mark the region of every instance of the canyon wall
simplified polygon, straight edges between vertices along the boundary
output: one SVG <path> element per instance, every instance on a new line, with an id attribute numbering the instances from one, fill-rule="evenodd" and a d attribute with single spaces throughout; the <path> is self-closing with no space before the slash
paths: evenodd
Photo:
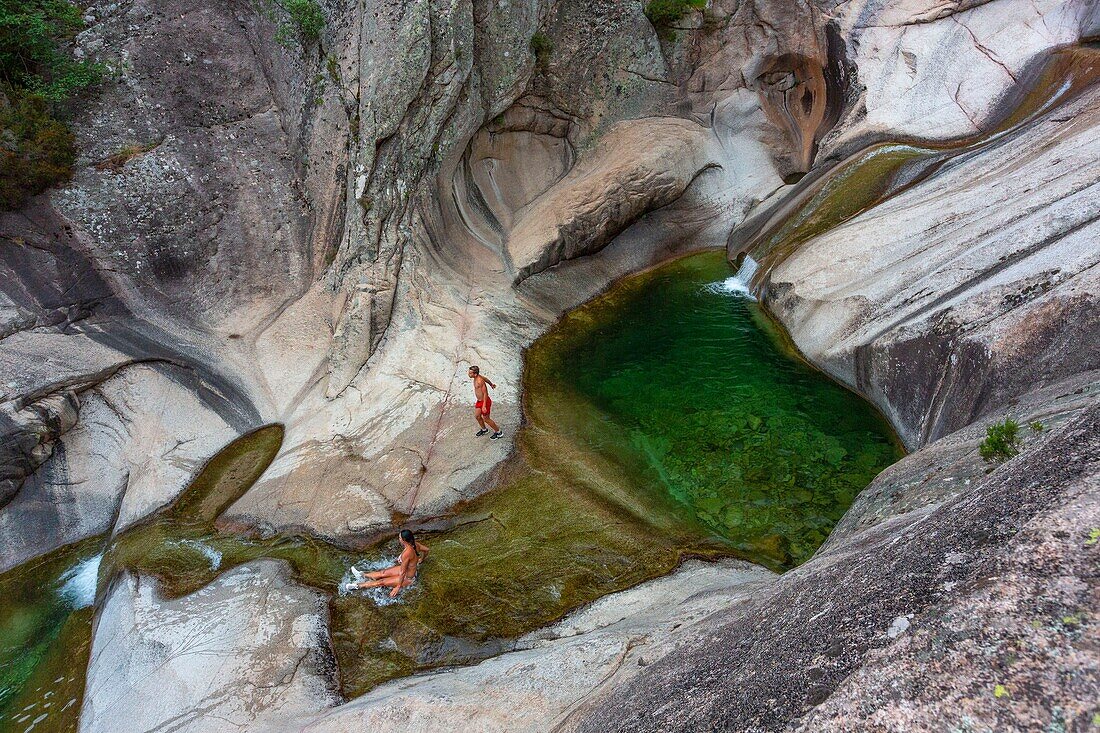
<path id="1" fill-rule="evenodd" d="M 872 483 L 821 553 L 803 568 L 744 592 L 742 569 L 706 577 L 711 597 L 691 624 L 673 630 L 642 604 L 630 623 L 598 622 L 608 677 L 564 671 L 558 697 L 535 706 L 498 661 L 389 685 L 335 711 L 323 636 L 290 632 L 315 617 L 314 600 L 268 564 L 210 590 L 227 601 L 199 612 L 200 599 L 159 600 L 141 578 L 115 584 L 97 625 L 83 728 L 113 731 L 160 688 L 172 642 L 122 634 L 140 618 L 204 627 L 263 604 L 264 588 L 290 599 L 263 622 L 280 633 L 266 646 L 245 624 L 208 652 L 266 679 L 218 691 L 218 703 L 237 724 L 277 728 L 290 719 L 333 730 L 351 720 L 386 720 L 395 699 L 456 725 L 519 729 L 680 729 L 712 723 L 747 730 L 897 727 L 907 717 L 929 727 L 942 711 L 1024 729 L 1058 704 L 1068 720 L 1084 720 L 1072 669 L 1096 682 L 1083 648 L 1093 629 L 1058 626 L 1057 615 L 1095 614 L 1086 531 L 1095 526 L 1096 156 L 1097 95 L 1088 84 L 1016 121 L 1052 52 L 1096 34 L 1100 11 L 1091 1 L 789 3 L 719 0 L 656 28 L 638 2 L 325 0 L 321 39 L 278 43 L 279 5 L 201 0 L 136 0 L 91 6 L 76 47 L 118 69 L 73 120 L 82 153 L 73 182 L 0 217 L 0 570 L 86 536 L 118 531 L 174 498 L 205 459 L 235 436 L 269 421 L 287 425 L 285 448 L 265 477 L 221 518 L 236 529 L 306 531 L 349 545 L 366 544 L 401 517 L 429 518 L 489 488 L 521 419 L 521 352 L 561 314 L 622 276 L 693 248 L 743 244 L 741 233 L 877 140 L 934 143 L 999 136 L 897 187 L 895 195 L 808 239 L 770 271 L 760 293 L 808 359 L 878 403 L 914 454 Z M 985 422 L 1008 415 L 1051 425 L 1022 455 L 988 475 L 972 454 Z M 500 385 L 495 402 L 509 439 L 470 453 L 468 364 L 476 363 Z M 977 661 L 977 646 L 1007 656 L 1012 645 L 1031 645 L 1027 671 L 1013 686 Z M 560 664 L 561 647 L 548 638 L 525 640 L 518 667 Z M 203 705 L 200 693 L 175 699 L 140 727 L 154 730 Z M 119 671 L 147 683 L 123 702 L 98 696 Z M 112 638 L 149 644 L 156 654 L 104 656 Z M 1003 710 L 985 689 L 1004 684 L 1027 703 Z M 1024 636 L 1043 594 L 1058 599 L 1042 611 L 1039 639 Z M 287 678 L 287 659 L 310 658 L 309 680 Z M 914 713 L 880 682 L 904 677 Z M 943 689 L 922 691 L 930 675 L 952 669 Z M 997 613 L 999 631 L 959 620 Z M 1014 579 L 999 596 L 986 581 L 995 575 Z M 685 604 L 693 581 L 668 585 Z M 532 704 L 522 721 L 497 714 Z M 945 650 L 934 667 L 925 648 Z"/>

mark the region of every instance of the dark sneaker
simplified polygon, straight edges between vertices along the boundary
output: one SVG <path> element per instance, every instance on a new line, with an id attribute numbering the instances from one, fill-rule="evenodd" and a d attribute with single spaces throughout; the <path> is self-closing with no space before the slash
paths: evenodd
<path id="1" fill-rule="evenodd" d="M 495 433 L 489 438 L 492 440 L 497 440 L 503 437 L 503 435 L 504 435 L 502 431 L 499 431 Z"/>
<path id="2" fill-rule="evenodd" d="M 480 430 L 475 433 L 475 436 L 478 437 L 482 436 L 488 433 L 490 431 L 486 428 Z"/>

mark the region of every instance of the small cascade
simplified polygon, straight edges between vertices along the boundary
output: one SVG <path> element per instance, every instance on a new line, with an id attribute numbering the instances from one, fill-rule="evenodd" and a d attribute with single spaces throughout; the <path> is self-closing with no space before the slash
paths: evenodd
<path id="1" fill-rule="evenodd" d="M 61 585 L 57 593 L 70 604 L 71 608 L 77 610 L 91 606 L 95 600 L 100 563 L 103 555 L 99 554 L 79 562 L 61 575 L 60 580 Z"/>
<path id="2" fill-rule="evenodd" d="M 756 300 L 751 290 L 751 284 L 759 267 L 759 263 L 746 254 L 741 265 L 735 275 L 724 280 L 708 284 L 704 288 L 710 293 L 725 295 L 734 295 L 752 300 Z"/>
<path id="3" fill-rule="evenodd" d="M 196 550 L 203 554 L 210 563 L 210 568 L 213 572 L 219 569 L 223 555 L 220 551 L 209 545 L 201 541 L 187 539 L 179 541 L 179 544 Z"/>

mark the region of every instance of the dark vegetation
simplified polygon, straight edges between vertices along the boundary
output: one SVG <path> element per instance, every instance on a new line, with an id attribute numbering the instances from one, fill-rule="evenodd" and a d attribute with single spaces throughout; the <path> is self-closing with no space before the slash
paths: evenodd
<path id="1" fill-rule="evenodd" d="M 276 31 L 276 41 L 285 46 L 291 46 L 295 37 L 304 45 L 317 41 L 325 24 L 325 17 L 316 0 L 277 0 L 279 6 L 285 11 L 287 19 L 280 23 Z"/>
<path id="2" fill-rule="evenodd" d="M 550 56 L 553 50 L 553 43 L 547 35 L 541 32 L 537 32 L 530 38 L 530 47 L 534 55 L 539 66 L 544 67 L 548 64 Z"/>
<path id="3" fill-rule="evenodd" d="M 679 20 L 690 11 L 696 9 L 700 10 L 706 8 L 706 0 L 652 0 L 645 7 L 644 12 L 646 16 L 655 27 L 667 27 Z"/>
<path id="4" fill-rule="evenodd" d="M 1002 422 L 993 424 L 987 427 L 987 436 L 979 446 L 979 454 L 985 461 L 990 462 L 1011 458 L 1019 453 L 1019 424 L 1011 419 L 1007 419 Z"/>
<path id="5" fill-rule="evenodd" d="M 19 208 L 27 198 L 69 179 L 76 154 L 75 140 L 64 119 L 65 110 L 72 99 L 101 80 L 105 70 L 102 64 L 73 58 L 66 45 L 84 27 L 80 9 L 65 0 L 0 0 L 0 210 Z"/>

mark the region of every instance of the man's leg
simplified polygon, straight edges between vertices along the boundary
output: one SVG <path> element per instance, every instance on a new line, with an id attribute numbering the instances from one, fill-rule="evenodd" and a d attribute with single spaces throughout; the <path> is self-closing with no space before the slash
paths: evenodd
<path id="1" fill-rule="evenodd" d="M 489 417 L 486 416 L 482 418 L 483 422 L 483 425 L 486 424 L 496 433 L 501 433 L 499 426 Z"/>
<path id="2" fill-rule="evenodd" d="M 478 423 L 480 428 L 476 435 L 480 436 L 485 434 L 489 430 L 486 426 L 485 420 L 483 415 L 481 409 L 475 407 L 475 418 Z"/>

